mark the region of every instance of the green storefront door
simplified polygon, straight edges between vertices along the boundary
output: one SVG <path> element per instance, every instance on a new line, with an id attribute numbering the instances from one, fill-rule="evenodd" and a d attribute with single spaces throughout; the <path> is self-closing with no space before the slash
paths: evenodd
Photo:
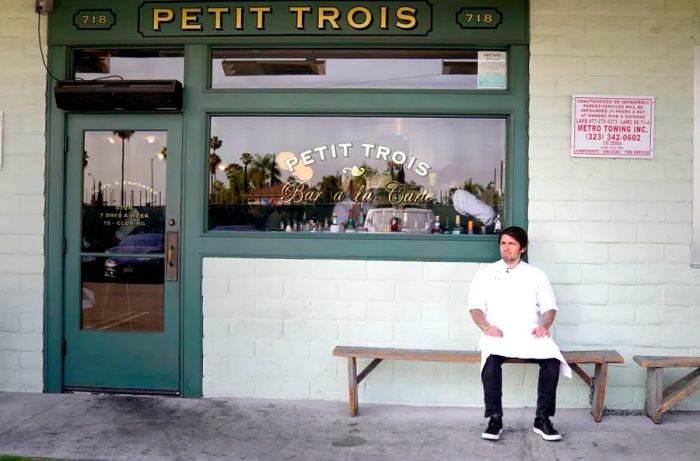
<path id="1" fill-rule="evenodd" d="M 68 115 L 67 127 L 66 179 L 64 335 L 65 345 L 63 376 L 63 390 L 94 389 L 119 392 L 178 393 L 180 378 L 180 315 L 178 269 L 181 180 L 181 115 Z"/>

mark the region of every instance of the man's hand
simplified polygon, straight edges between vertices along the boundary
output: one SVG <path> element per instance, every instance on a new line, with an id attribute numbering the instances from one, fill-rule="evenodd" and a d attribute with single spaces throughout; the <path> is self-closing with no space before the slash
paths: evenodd
<path id="1" fill-rule="evenodd" d="M 488 336 L 499 337 L 503 337 L 503 333 L 498 327 L 491 325 L 487 325 L 483 330 L 484 334 Z"/>
<path id="2" fill-rule="evenodd" d="M 488 336 L 499 337 L 503 337 L 503 332 L 497 327 L 488 324 L 482 311 L 478 309 L 470 309 L 470 314 L 476 325 Z"/>
<path id="3" fill-rule="evenodd" d="M 556 316 L 556 310 L 552 309 L 553 310 L 546 311 L 542 316 L 542 323 L 531 331 L 535 337 L 539 338 L 551 335 L 549 329 L 553 323 Z"/>

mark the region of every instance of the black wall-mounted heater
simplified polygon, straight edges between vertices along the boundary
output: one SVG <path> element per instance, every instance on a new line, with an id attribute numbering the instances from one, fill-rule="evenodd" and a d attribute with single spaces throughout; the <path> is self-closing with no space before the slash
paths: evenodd
<path id="1" fill-rule="evenodd" d="M 183 86 L 178 80 L 62 80 L 56 82 L 54 93 L 57 107 L 67 111 L 178 111 L 182 110 L 183 92 Z"/>

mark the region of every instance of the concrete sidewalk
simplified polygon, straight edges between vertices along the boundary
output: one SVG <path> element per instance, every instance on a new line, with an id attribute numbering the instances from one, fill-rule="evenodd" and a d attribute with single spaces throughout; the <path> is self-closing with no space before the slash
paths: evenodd
<path id="1" fill-rule="evenodd" d="M 0 453 L 75 459 L 124 460 L 198 460 L 216 459 L 237 460 L 499 460 L 695 460 L 700 459 L 700 413 L 667 413 L 661 426 L 644 416 L 606 416 L 602 423 L 595 423 L 587 410 L 560 410 L 553 420 L 563 436 L 562 442 L 545 442 L 531 431 L 534 409 L 506 409 L 504 434 L 499 442 L 494 443 L 479 439 L 485 423 L 480 408 L 411 407 L 394 405 L 361 405 L 359 417 L 349 418 L 345 402 L 281 401 L 238 399 L 192 399 L 72 394 L 38 394 L 0 393 Z"/>

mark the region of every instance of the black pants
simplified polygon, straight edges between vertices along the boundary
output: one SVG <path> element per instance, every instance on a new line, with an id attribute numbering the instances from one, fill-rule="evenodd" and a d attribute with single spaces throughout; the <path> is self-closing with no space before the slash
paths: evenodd
<path id="1" fill-rule="evenodd" d="M 539 364 L 540 368 L 538 382 L 538 395 L 536 413 L 536 417 L 549 417 L 554 416 L 556 403 L 556 391 L 559 377 L 560 363 L 558 359 L 553 358 L 549 359 L 529 359 L 528 361 Z M 487 359 L 481 374 L 484 391 L 485 411 L 485 417 L 497 416 L 503 417 L 502 402 L 502 364 L 508 357 L 496 355 L 490 355 Z"/>

